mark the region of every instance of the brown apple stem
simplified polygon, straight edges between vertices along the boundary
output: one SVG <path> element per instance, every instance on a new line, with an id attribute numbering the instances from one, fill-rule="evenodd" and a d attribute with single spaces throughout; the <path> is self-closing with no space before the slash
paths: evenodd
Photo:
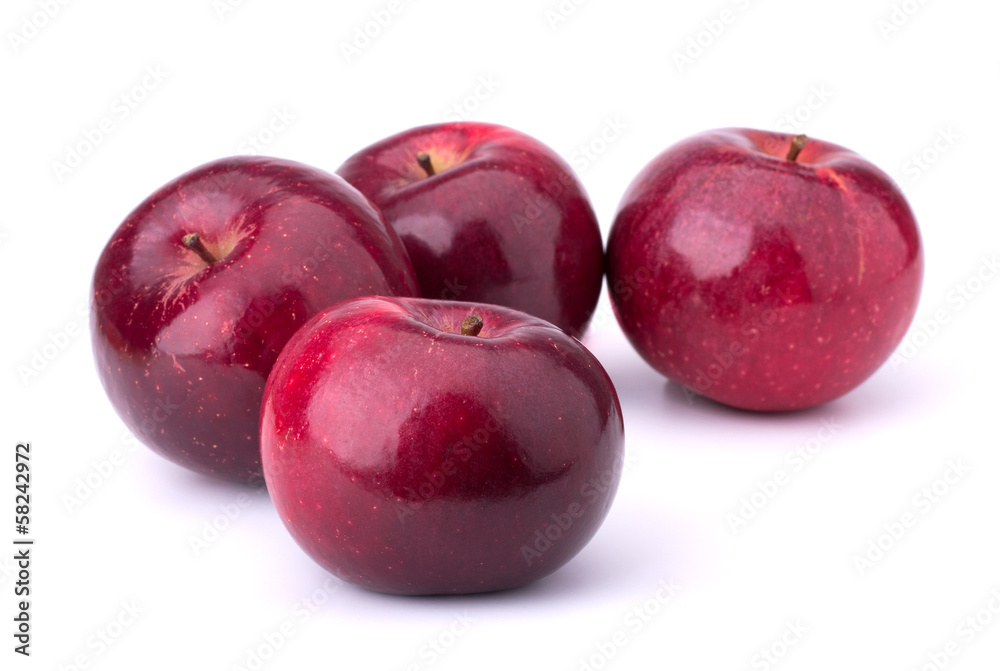
<path id="1" fill-rule="evenodd" d="M 791 145 L 786 157 L 790 161 L 795 162 L 805 146 L 807 142 L 807 135 L 801 134 L 794 137 L 791 142 Z"/>
<path id="2" fill-rule="evenodd" d="M 416 157 L 418 163 L 428 177 L 434 176 L 436 172 L 433 167 L 430 155 L 425 152 L 419 152 Z"/>
<path id="3" fill-rule="evenodd" d="M 218 259 L 207 249 L 197 233 L 191 233 L 183 236 L 182 241 L 185 246 L 196 253 L 204 261 L 210 265 L 215 263 Z"/>
<path id="4" fill-rule="evenodd" d="M 477 315 L 471 315 L 466 317 L 461 324 L 461 334 L 468 336 L 478 336 L 484 326 L 482 318 Z"/>

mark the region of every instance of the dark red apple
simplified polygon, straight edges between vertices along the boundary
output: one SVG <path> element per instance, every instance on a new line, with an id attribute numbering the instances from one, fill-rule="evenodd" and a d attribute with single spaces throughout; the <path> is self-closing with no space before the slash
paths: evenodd
<path id="1" fill-rule="evenodd" d="M 922 281 L 923 253 L 916 221 L 902 193 L 886 174 L 853 152 L 833 144 L 800 136 L 743 129 L 725 129 L 698 134 L 666 150 L 641 171 L 623 197 L 610 234 L 607 259 L 610 294 L 615 312 L 627 337 L 647 362 L 670 379 L 722 403 L 751 410 L 774 411 L 808 408 L 842 396 L 868 378 L 889 356 L 904 335 L 915 313 Z"/>
<path id="2" fill-rule="evenodd" d="M 423 297 L 490 303 L 515 308 L 550 321 L 578 338 L 583 333 L 597 303 L 603 278 L 603 248 L 599 226 L 583 188 L 568 165 L 549 148 L 527 135 L 502 126 L 473 122 L 458 122 L 419 127 L 390 137 L 355 154 L 337 172 L 375 203 L 400 235 L 413 263 Z"/>
<path id="3" fill-rule="evenodd" d="M 345 298 L 370 294 L 416 294 L 417 288 L 411 265 L 397 236 L 365 198 L 339 177 L 298 163 L 270 158 L 241 157 L 218 160 L 195 169 L 165 185 L 140 204 L 117 229 L 101 255 L 94 275 L 91 326 L 94 353 L 100 378 L 117 412 L 137 437 L 160 454 L 192 470 L 244 482 L 261 475 L 258 426 L 260 406 L 267 375 L 287 339 L 317 311 Z"/>
<path id="4" fill-rule="evenodd" d="M 590 540 L 607 514 L 620 477 L 623 460 L 623 428 L 620 406 L 612 383 L 598 361 L 576 339 L 541 319 L 500 306 L 422 299 L 364 297 L 346 301 L 318 314 L 288 342 L 268 380 L 261 417 L 261 446 L 267 485 L 280 517 L 300 546 L 315 560 L 340 578 L 377 591 L 401 594 L 443 594 L 485 592 L 523 585 L 560 568 Z"/>

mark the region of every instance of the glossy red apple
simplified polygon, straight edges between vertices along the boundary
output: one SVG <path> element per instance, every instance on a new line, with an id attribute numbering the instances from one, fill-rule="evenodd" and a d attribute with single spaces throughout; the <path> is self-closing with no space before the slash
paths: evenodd
<path id="1" fill-rule="evenodd" d="M 266 377 L 287 339 L 316 312 L 342 299 L 367 294 L 416 294 L 417 288 L 410 263 L 397 236 L 365 198 L 339 177 L 298 163 L 270 158 L 239 157 L 219 160 L 192 170 L 159 189 L 128 215 L 106 246 L 96 267 L 92 291 L 91 332 L 98 373 L 115 409 L 135 435 L 161 455 L 193 470 L 242 482 L 261 476 L 259 450 L 259 412 Z"/>
<path id="2" fill-rule="evenodd" d="M 436 300 L 368 297 L 345 301 L 317 315 L 290 340 L 268 380 L 261 417 L 261 441 L 266 483 L 279 515 L 299 545 L 322 566 L 343 579 L 377 591 L 401 594 L 449 594 L 493 591 L 523 585 L 552 572 L 569 560 L 591 539 L 607 513 L 619 481 L 623 460 L 623 430 L 620 406 L 611 381 L 597 360 L 577 341 L 555 326 L 529 315 L 500 306 Z"/>
<path id="3" fill-rule="evenodd" d="M 516 308 L 547 320 L 579 337 L 584 331 L 597 303 L 603 278 L 603 248 L 599 226 L 583 188 L 568 165 L 550 149 L 530 136 L 502 126 L 473 122 L 457 122 L 420 127 L 392 136 L 359 152 L 338 169 L 338 173 L 376 204 L 399 233 L 413 263 L 423 297 L 490 303 Z"/>
<path id="4" fill-rule="evenodd" d="M 774 411 L 808 408 L 842 396 L 870 376 L 888 357 L 905 334 L 917 306 L 923 274 L 923 254 L 916 221 L 902 193 L 885 173 L 853 152 L 833 144 L 800 136 L 743 129 L 725 129 L 698 134 L 666 150 L 641 171 L 623 197 L 608 242 L 608 277 L 613 308 L 626 335 L 645 360 L 670 379 L 722 403 L 751 410 Z"/>

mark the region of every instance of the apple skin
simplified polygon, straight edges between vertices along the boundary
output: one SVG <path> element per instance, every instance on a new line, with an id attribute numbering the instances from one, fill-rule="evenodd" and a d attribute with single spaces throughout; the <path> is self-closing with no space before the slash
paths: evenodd
<path id="1" fill-rule="evenodd" d="M 596 217 L 583 188 L 568 165 L 548 147 L 523 133 L 498 125 L 475 122 L 455 122 L 418 127 L 382 140 L 351 157 L 336 171 L 377 205 L 400 235 L 413 263 L 423 297 L 490 303 L 525 311 L 555 324 L 580 338 L 597 304 L 603 279 L 603 242 Z M 429 155 L 435 174 L 429 177 L 416 158 L 422 152 Z"/>
<path id="2" fill-rule="evenodd" d="M 344 298 L 368 294 L 416 294 L 418 287 L 401 242 L 374 207 L 339 177 L 298 163 L 270 158 L 234 157 L 207 163 L 164 185 L 132 211 L 111 237 L 97 264 L 92 287 L 91 334 L 98 373 L 113 406 L 132 432 L 154 451 L 187 468 L 213 476 L 251 483 L 262 478 L 259 451 L 259 411 L 267 375 L 287 339 L 316 312 Z M 188 233 L 196 233 L 218 260 L 210 265 L 181 241 Z"/>
<path id="3" fill-rule="evenodd" d="M 645 167 L 630 185 L 619 206 L 607 245 L 608 281 L 613 308 L 623 331 L 644 360 L 670 379 L 721 403 L 749 410 L 778 411 L 809 408 L 842 396 L 863 382 L 890 356 L 912 321 L 919 298 L 924 264 L 921 241 L 915 218 L 902 193 L 886 174 L 853 152 L 830 143 L 809 138 L 795 161 L 788 158 L 792 135 L 745 129 L 724 129 L 698 134 L 669 148 Z"/>
<path id="4" fill-rule="evenodd" d="M 279 515 L 299 545 L 320 565 L 345 580 L 379 592 L 414 595 L 489 592 L 527 584 L 561 567 L 591 539 L 608 512 L 620 478 L 624 453 L 621 408 L 610 378 L 593 355 L 562 330 L 535 317 L 500 306 L 425 299 L 366 297 L 345 301 L 317 315 L 290 340 L 268 380 L 261 416 L 261 443 L 266 483 Z M 473 313 L 485 324 L 478 335 L 461 335 L 459 325 Z"/>

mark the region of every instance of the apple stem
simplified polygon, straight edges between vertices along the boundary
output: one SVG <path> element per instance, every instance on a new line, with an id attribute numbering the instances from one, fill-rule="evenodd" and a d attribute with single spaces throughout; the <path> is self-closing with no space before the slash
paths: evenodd
<path id="1" fill-rule="evenodd" d="M 796 161 L 800 153 L 807 143 L 807 137 L 805 134 L 801 134 L 794 137 L 791 142 L 790 148 L 786 156 L 787 160 L 794 162 Z"/>
<path id="2" fill-rule="evenodd" d="M 477 315 L 471 315 L 466 317 L 461 324 L 461 334 L 468 336 L 478 336 L 484 325 L 482 318 Z"/>
<path id="3" fill-rule="evenodd" d="M 419 152 L 416 157 L 418 163 L 428 177 L 435 176 L 436 172 L 432 164 L 430 155 L 425 152 Z"/>
<path id="4" fill-rule="evenodd" d="M 206 263 L 210 265 L 216 263 L 218 259 L 207 249 L 197 233 L 191 233 L 183 236 L 182 241 L 185 246 L 196 253 Z"/>

